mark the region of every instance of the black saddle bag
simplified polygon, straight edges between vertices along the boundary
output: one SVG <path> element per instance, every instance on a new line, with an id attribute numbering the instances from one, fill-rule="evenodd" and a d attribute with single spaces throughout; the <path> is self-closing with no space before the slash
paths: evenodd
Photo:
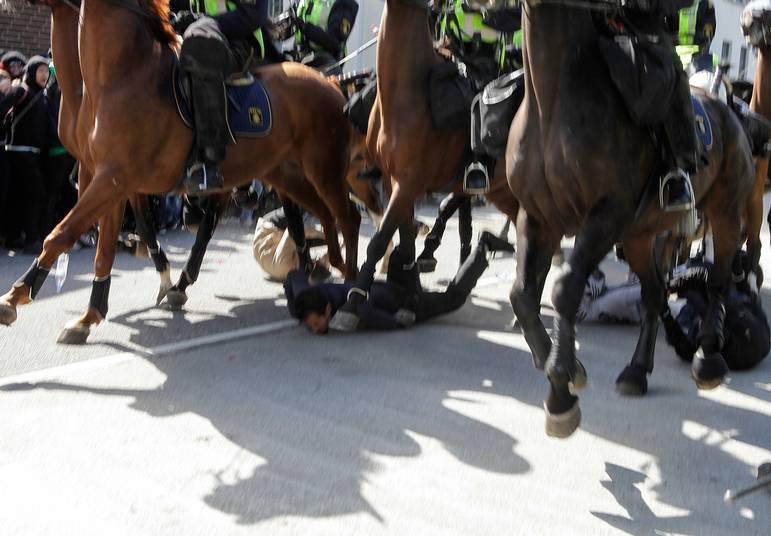
<path id="1" fill-rule="evenodd" d="M 737 115 L 750 143 L 753 156 L 767 157 L 771 152 L 771 123 L 765 117 L 750 110 L 748 105 L 739 98 L 734 96 L 732 104 L 732 108 Z"/>
<path id="2" fill-rule="evenodd" d="M 624 51 L 613 39 L 602 35 L 599 40 L 599 48 L 609 70 L 611 78 L 620 93 L 634 123 L 641 127 L 650 127 L 661 123 L 669 113 L 677 82 L 678 74 L 676 70 L 674 53 L 663 44 L 637 40 L 632 40 L 633 57 L 628 51 Z"/>
<path id="3" fill-rule="evenodd" d="M 461 75 L 456 64 L 448 61 L 435 63 L 431 70 L 429 80 L 429 102 L 433 123 L 438 129 L 469 129 L 470 117 L 469 112 L 473 98 L 473 94 L 470 83 L 467 78 Z"/>
<path id="4" fill-rule="evenodd" d="M 354 93 L 343 109 L 349 120 L 361 134 L 366 135 L 369 121 L 369 117 L 377 95 L 377 80 L 373 79 L 362 89 Z"/>
<path id="5" fill-rule="evenodd" d="M 505 152 L 511 123 L 524 98 L 524 70 L 520 70 L 502 76 L 489 83 L 474 99 L 472 104 L 471 123 L 471 143 L 472 151 L 476 154 L 487 154 L 496 158 L 501 157 Z"/>

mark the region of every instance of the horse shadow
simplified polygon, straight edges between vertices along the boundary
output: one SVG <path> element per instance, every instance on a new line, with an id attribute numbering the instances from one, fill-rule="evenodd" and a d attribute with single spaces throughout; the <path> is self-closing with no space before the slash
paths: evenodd
<path id="1" fill-rule="evenodd" d="M 130 408 L 160 419 L 191 413 L 204 417 L 224 437 L 264 461 L 234 475 L 228 466 L 210 473 L 214 486 L 202 500 L 210 507 L 235 517 L 239 524 L 250 525 L 280 516 L 331 517 L 363 512 L 385 525 L 384 516 L 365 498 L 371 477 L 382 471 L 388 457 L 417 459 L 425 450 L 439 445 L 460 464 L 492 473 L 509 475 L 527 473 L 532 465 L 516 452 L 518 440 L 508 433 L 453 408 L 457 405 L 475 407 L 484 396 L 510 396 L 508 383 L 488 380 L 511 374 L 511 349 L 476 338 L 475 329 L 436 322 L 405 332 L 369 332 L 365 334 L 317 336 L 293 326 L 275 335 L 256 338 L 252 348 L 229 344 L 178 354 L 144 358 L 166 376 L 165 382 L 156 389 L 126 389 L 53 382 L 5 386 L 3 390 L 43 389 L 112 397 L 131 397 Z M 137 310 L 115 320 L 139 328 L 135 344 L 156 340 L 164 332 L 187 328 L 182 312 L 163 323 L 151 319 L 142 325 Z M 277 306 L 272 299 L 234 306 L 226 318 L 231 323 L 233 316 L 251 321 Z M 424 335 L 438 342 L 429 353 L 415 341 Z M 529 357 L 522 354 L 515 367 L 529 367 Z M 225 318 L 214 318 L 206 329 L 218 327 Z M 367 337 L 367 352 L 362 352 L 362 337 Z"/>

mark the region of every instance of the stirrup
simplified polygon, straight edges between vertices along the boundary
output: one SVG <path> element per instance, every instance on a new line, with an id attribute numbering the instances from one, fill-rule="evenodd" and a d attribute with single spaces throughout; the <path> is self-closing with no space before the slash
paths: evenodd
<path id="1" fill-rule="evenodd" d="M 669 172 L 660 179 L 659 192 L 659 198 L 660 208 L 666 212 L 673 212 L 688 211 L 695 208 L 695 200 L 693 190 L 689 176 L 684 170 L 678 168 Z M 668 200 L 665 199 L 665 194 L 668 194 L 668 184 L 673 181 L 684 181 L 686 185 L 689 196 L 689 201 L 682 204 L 672 205 L 668 204 Z"/>
<path id="2" fill-rule="evenodd" d="M 463 183 L 463 189 L 465 193 L 475 195 L 481 195 L 485 193 L 489 190 L 490 184 L 489 174 L 485 165 L 478 161 L 475 161 L 468 165 L 465 171 Z M 468 176 L 474 172 L 481 172 L 484 177 L 484 188 L 474 187 L 469 187 L 468 182 Z"/>

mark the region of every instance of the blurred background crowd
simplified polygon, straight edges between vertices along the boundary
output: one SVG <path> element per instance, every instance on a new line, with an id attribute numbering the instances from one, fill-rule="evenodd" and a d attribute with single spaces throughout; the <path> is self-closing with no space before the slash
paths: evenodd
<path id="1" fill-rule="evenodd" d="M 34 256 L 41 251 L 43 239 L 73 206 L 77 199 L 77 165 L 75 159 L 64 149 L 57 136 L 59 97 L 55 68 L 50 57 L 50 52 L 28 58 L 16 51 L 0 51 L 0 248 Z M 180 227 L 182 223 L 182 201 L 178 196 L 157 196 L 152 202 L 156 227 L 162 231 Z M 95 231 L 82 236 L 78 243 L 79 247 L 92 247 L 95 242 Z M 124 224 L 124 232 L 133 231 L 133 217 L 128 209 Z"/>

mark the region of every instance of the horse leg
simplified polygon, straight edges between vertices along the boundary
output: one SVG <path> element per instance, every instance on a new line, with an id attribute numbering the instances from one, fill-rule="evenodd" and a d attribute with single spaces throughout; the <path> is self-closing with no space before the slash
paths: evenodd
<path id="1" fill-rule="evenodd" d="M 172 287 L 170 263 L 158 240 L 150 211 L 150 207 L 147 195 L 135 194 L 129 198 L 135 217 L 136 228 L 142 242 L 147 246 L 149 254 L 159 275 L 161 280 L 159 292 L 156 301 L 156 306 L 160 303 Z"/>
<path id="2" fill-rule="evenodd" d="M 714 262 L 708 278 L 708 302 L 707 311 L 702 320 L 697 340 L 699 346 L 692 363 L 692 376 L 699 389 L 712 389 L 720 385 L 729 370 L 721 354 L 724 338 L 723 334 L 725 317 L 724 297 L 727 290 L 732 266 L 740 242 L 740 216 L 725 210 L 712 210 L 707 214 L 712 226 L 714 254 Z"/>
<path id="3" fill-rule="evenodd" d="M 754 271 L 757 267 L 760 259 L 761 247 L 760 235 L 763 217 L 763 197 L 764 193 L 765 179 L 768 173 L 769 159 L 757 157 L 756 162 L 756 177 L 753 189 L 748 199 L 745 213 L 747 249 L 750 264 L 749 269 Z M 757 286 L 759 289 L 763 281 L 757 281 Z"/>
<path id="4" fill-rule="evenodd" d="M 395 231 L 407 220 L 412 226 L 412 221 L 409 217 L 413 212 L 414 197 L 406 192 L 396 183 L 380 227 L 374 234 L 367 246 L 366 259 L 360 270 L 354 286 L 349 292 L 347 301 L 333 316 L 329 325 L 330 329 L 341 331 L 354 331 L 358 325 L 359 320 L 357 312 L 358 306 L 366 300 L 373 281 L 377 263 L 383 256 Z"/>
<path id="5" fill-rule="evenodd" d="M 592 209 L 583 227 L 576 237 L 574 250 L 562 273 L 554 285 L 552 299 L 557 315 L 554 321 L 552 348 L 544 370 L 551 385 L 545 402 L 547 435 L 564 438 L 569 436 L 579 427 L 581 416 L 576 390 L 585 385 L 585 372 L 575 356 L 575 320 L 577 311 L 582 298 L 587 277 L 619 238 L 619 230 L 624 228 L 623 219 L 609 200 Z"/>
<path id="6" fill-rule="evenodd" d="M 471 196 L 465 196 L 465 198 L 459 207 L 458 215 L 459 219 L 460 256 L 460 265 L 462 265 L 470 254 L 472 249 L 471 243 L 472 239 L 472 213 Z"/>
<path id="7" fill-rule="evenodd" d="M 202 200 L 204 216 L 198 227 L 195 240 L 185 266 L 176 284 L 170 288 L 166 296 L 167 303 L 173 308 L 181 308 L 187 301 L 186 289 L 197 280 L 207 248 L 231 194 L 229 193 L 207 196 Z"/>
<path id="8" fill-rule="evenodd" d="M 440 203 L 437 217 L 429 233 L 424 240 L 424 248 L 417 260 L 419 268 L 422 273 L 429 273 L 435 271 L 437 263 L 434 254 L 440 245 L 446 226 L 447 222 L 463 203 L 463 199 L 470 199 L 469 197 L 461 194 L 450 193 Z"/>
<path id="9" fill-rule="evenodd" d="M 341 230 L 342 230 L 346 253 L 345 262 L 345 281 L 353 281 L 358 275 L 358 251 L 359 233 L 361 221 L 361 215 L 353 202 L 348 200 L 348 217 L 340 221 Z"/>
<path id="10" fill-rule="evenodd" d="M 630 396 L 641 396 L 647 392 L 647 375 L 653 372 L 655 347 L 659 324 L 658 320 L 666 301 L 666 289 L 660 276 L 659 264 L 654 251 L 651 236 L 645 236 L 624 240 L 623 247 L 627 261 L 632 271 L 637 274 L 640 280 L 642 304 L 644 308 L 637 345 L 630 363 L 616 379 L 616 389 L 620 394 Z"/>
<path id="11" fill-rule="evenodd" d="M 104 207 L 113 206 L 114 200 L 122 197 L 123 192 L 115 186 L 110 172 L 103 171 L 91 180 L 88 188 L 79 192 L 79 198 L 76 204 L 63 220 L 49 233 L 43 244 L 43 250 L 27 271 L 0 300 L 0 324 L 9 325 L 15 321 L 17 316 L 17 306 L 29 303 L 34 299 L 59 255 L 70 249 L 82 234 L 86 232 L 104 211 Z"/>
<path id="12" fill-rule="evenodd" d="M 90 332 L 90 328 L 100 323 L 106 316 L 108 309 L 108 301 L 111 279 L 110 275 L 114 262 L 117 245 L 117 239 L 125 210 L 125 199 L 114 205 L 106 214 L 99 218 L 99 232 L 94 263 L 94 276 L 91 295 L 88 308 L 80 317 L 67 323 L 57 338 L 57 343 L 62 344 L 80 345 L 85 344 Z"/>
<path id="13" fill-rule="evenodd" d="M 552 343 L 540 317 L 540 305 L 546 278 L 551 266 L 550 259 L 559 242 L 559 237 L 549 236 L 535 220 L 521 211 L 516 225 L 517 239 L 517 276 L 510 292 L 510 300 L 514 313 L 522 328 L 523 334 L 530 349 L 535 369 L 543 370 L 551 349 Z"/>
<path id="14" fill-rule="evenodd" d="M 313 266 L 313 262 L 310 256 L 309 248 L 306 242 L 305 230 L 303 218 L 303 210 L 296 204 L 287 198 L 282 197 L 282 204 L 287 223 L 287 228 L 289 235 L 295 244 L 299 262 L 299 268 L 303 270 L 307 276 L 312 270 Z"/>
<path id="15" fill-rule="evenodd" d="M 408 272 L 404 292 L 406 297 L 405 301 L 395 314 L 397 321 L 404 326 L 410 326 L 414 324 L 416 319 L 414 298 L 419 283 L 419 273 L 415 259 L 415 239 L 414 206 L 407 218 L 399 227 L 399 248 L 401 252 L 401 257 L 408 262 L 400 268 L 404 271 Z"/>

